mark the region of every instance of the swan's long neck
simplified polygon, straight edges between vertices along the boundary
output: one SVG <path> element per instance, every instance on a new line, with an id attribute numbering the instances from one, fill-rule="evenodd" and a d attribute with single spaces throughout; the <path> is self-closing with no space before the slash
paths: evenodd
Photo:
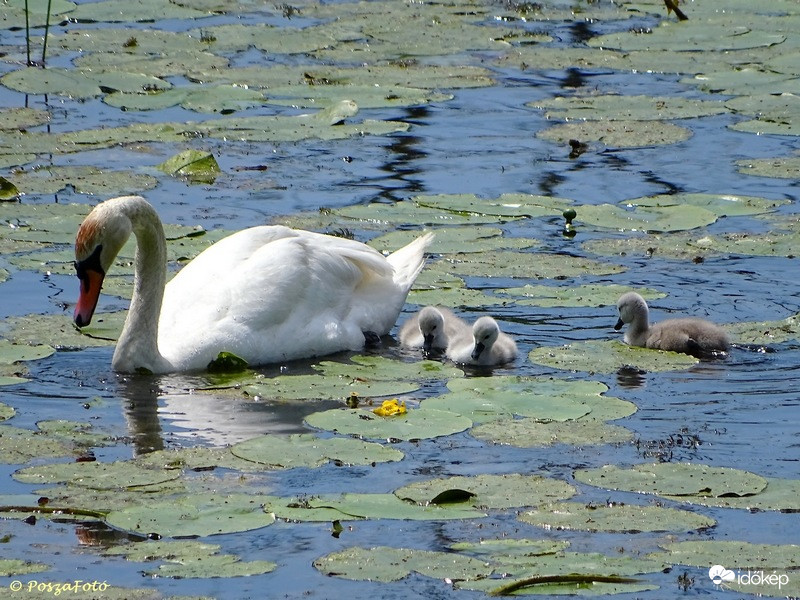
<path id="1" fill-rule="evenodd" d="M 162 372 L 169 369 L 169 365 L 160 352 L 158 346 L 158 326 L 166 280 L 166 242 L 162 224 L 154 209 L 145 202 L 131 202 L 124 205 L 124 211 L 130 219 L 137 244 L 135 259 L 134 289 L 128 315 L 117 344 L 112 363 L 115 369 L 128 372 L 140 369 L 146 369 L 152 372 Z"/>

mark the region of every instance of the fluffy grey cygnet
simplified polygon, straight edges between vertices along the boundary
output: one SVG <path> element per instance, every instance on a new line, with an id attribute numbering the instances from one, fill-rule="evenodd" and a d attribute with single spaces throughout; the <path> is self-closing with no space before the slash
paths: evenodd
<path id="1" fill-rule="evenodd" d="M 422 348 L 424 352 L 428 353 L 434 350 L 446 350 L 449 340 L 468 335 L 470 331 L 469 324 L 449 310 L 441 307 L 426 306 L 406 321 L 399 332 L 399 340 L 402 346 L 409 348 Z"/>
<path id="2" fill-rule="evenodd" d="M 730 347 L 730 338 L 722 328 L 711 322 L 697 318 L 684 318 L 668 319 L 652 325 L 649 322 L 649 309 L 643 297 L 634 292 L 628 292 L 620 297 L 617 304 L 620 316 L 614 328 L 619 331 L 625 323 L 629 325 L 624 337 L 625 343 L 635 346 L 679 352 L 699 356 L 725 351 Z"/>
<path id="3" fill-rule="evenodd" d="M 454 339 L 448 347 L 446 354 L 449 359 L 457 363 L 487 366 L 504 364 L 513 360 L 517 355 L 517 348 L 516 343 L 510 336 L 501 332 L 497 323 L 492 317 L 484 316 L 476 320 L 472 329 L 472 335 Z"/>

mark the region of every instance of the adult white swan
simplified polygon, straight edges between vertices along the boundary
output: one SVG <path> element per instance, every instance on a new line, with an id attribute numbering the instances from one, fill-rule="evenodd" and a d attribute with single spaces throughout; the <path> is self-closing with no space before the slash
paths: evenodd
<path id="1" fill-rule="evenodd" d="M 344 350 L 358 350 L 365 345 L 365 334 L 385 335 L 393 327 L 410 288 L 424 264 L 424 253 L 434 234 L 426 234 L 387 257 L 363 243 L 280 226 L 257 226 L 232 234 L 203 251 L 166 284 L 166 242 L 161 222 L 154 208 L 141 196 L 125 196 L 105 201 L 94 208 L 80 226 L 76 240 L 76 270 L 82 284 L 73 319 L 80 328 L 90 323 L 105 275 L 132 232 L 137 240 L 133 297 L 113 358 L 113 368 L 126 373 L 142 369 L 157 373 L 205 369 L 222 351 L 232 352 L 253 366 L 322 355 Z"/>

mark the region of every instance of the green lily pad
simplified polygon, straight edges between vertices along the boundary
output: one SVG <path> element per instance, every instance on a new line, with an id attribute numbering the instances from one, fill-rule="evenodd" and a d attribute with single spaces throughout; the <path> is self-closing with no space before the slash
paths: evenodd
<path id="1" fill-rule="evenodd" d="M 38 360 L 52 355 L 56 350 L 48 345 L 30 345 L 16 344 L 6 339 L 0 339 L 0 364 L 12 364 L 19 361 L 29 361 Z"/>
<path id="2" fill-rule="evenodd" d="M 742 497 L 760 493 L 766 489 L 767 481 L 762 477 L 746 471 L 730 468 L 688 463 L 656 463 L 638 465 L 626 469 L 611 465 L 595 469 L 580 469 L 575 472 L 575 478 L 584 483 L 603 488 L 661 495 L 713 497 Z"/>
<path id="3" fill-rule="evenodd" d="M 459 213 L 472 213 L 478 215 L 487 215 L 511 217 L 533 217 L 559 215 L 574 204 L 571 200 L 557 197 L 523 194 L 503 194 L 497 198 L 480 198 L 473 194 L 442 194 L 438 195 L 422 195 L 413 197 L 412 200 L 421 206 Z"/>
<path id="4" fill-rule="evenodd" d="M 69 166 L 53 167 L 42 167 L 28 171 L 18 171 L 9 175 L 9 179 L 22 193 L 31 194 L 55 194 L 69 186 L 77 193 L 108 196 L 118 194 L 139 192 L 154 188 L 158 184 L 157 179 L 150 175 L 128 171 L 109 171 L 94 167 L 76 166 Z"/>
<path id="5" fill-rule="evenodd" d="M 62 440 L 45 435 L 38 434 L 33 431 L 5 425 L 0 425 L 0 464 L 23 464 L 35 458 L 51 458 L 71 456 L 75 454 L 73 448 Z M 6 407 L 4 414 L 11 416 L 8 412 Z"/>
<path id="6" fill-rule="evenodd" d="M 8 420 L 14 416 L 16 412 L 14 408 L 4 403 L 0 403 L 0 421 Z"/>
<path id="7" fill-rule="evenodd" d="M 457 520 L 486 517 L 485 513 L 468 505 L 450 504 L 440 504 L 422 505 L 402 499 L 392 494 L 367 494 L 346 493 L 338 495 L 329 495 L 317 496 L 307 499 L 307 505 L 314 510 L 326 509 L 334 509 L 341 513 L 340 519 L 352 518 L 360 519 L 431 520 Z"/>
<path id="8" fill-rule="evenodd" d="M 800 82 L 784 74 L 750 67 L 738 67 L 733 69 L 704 72 L 682 79 L 681 83 L 691 84 L 706 92 L 711 93 L 736 96 L 743 95 L 777 94 L 786 92 L 793 93 L 800 93 Z"/>
<path id="9" fill-rule="evenodd" d="M 555 125 L 538 132 L 536 137 L 566 145 L 571 140 L 576 139 L 586 142 L 598 142 L 607 147 L 616 148 L 636 148 L 675 144 L 691 138 L 691 130 L 671 123 L 658 121 L 620 121 L 585 121 Z"/>
<path id="10" fill-rule="evenodd" d="M 402 460 L 404 454 L 398 450 L 385 447 L 380 444 L 349 438 L 331 438 L 323 439 L 311 434 L 293 434 L 288 437 L 267 435 L 240 442 L 230 448 L 233 455 L 246 460 L 267 465 L 271 468 L 318 467 L 333 461 L 338 464 L 351 465 L 368 465 L 380 462 L 390 462 Z"/>
<path id="11" fill-rule="evenodd" d="M 518 517 L 522 521 L 540 527 L 556 530 L 573 530 L 616 533 L 630 533 L 668 531 L 688 531 L 713 527 L 716 520 L 688 511 L 657 506 L 646 506 L 627 504 L 588 505 L 574 502 L 562 502 L 542 506 L 523 513 Z"/>
<path id="12" fill-rule="evenodd" d="M 49 565 L 16 559 L 0 559 L 0 576 L 6 577 L 27 575 L 46 571 L 52 569 Z"/>
<path id="13" fill-rule="evenodd" d="M 16 471 L 13 476 L 18 481 L 37 485 L 49 483 L 69 483 L 96 490 L 109 490 L 134 488 L 162 483 L 176 479 L 180 476 L 180 472 L 144 468 L 131 462 L 120 461 L 111 463 L 93 462 L 62 463 L 33 466 Z"/>
<path id="14" fill-rule="evenodd" d="M 521 305 L 548 307 L 595 307 L 614 306 L 621 295 L 634 289 L 630 287 L 616 284 L 601 285 L 593 284 L 567 287 L 558 287 L 550 285 L 528 285 L 512 288 L 502 288 L 495 290 L 497 293 L 512 296 L 515 303 Z M 667 294 L 650 289 L 636 288 L 635 290 L 647 300 L 662 298 Z"/>
<path id="15" fill-rule="evenodd" d="M 507 420 L 495 420 L 475 427 L 469 432 L 473 437 L 493 443 L 525 448 L 548 446 L 559 443 L 580 446 L 603 444 L 621 444 L 633 439 L 633 433 L 626 428 L 597 421 L 576 421 L 542 423 L 539 419 L 531 418 Z"/>
<path id="16" fill-rule="evenodd" d="M 447 210 L 422 206 L 412 201 L 402 201 L 390 203 L 376 202 L 339 208 L 332 211 L 336 215 L 352 220 L 383 225 L 403 223 L 404 224 L 437 227 L 444 225 L 486 224 L 502 222 L 510 219 L 494 215 L 471 213 L 460 213 Z"/>
<path id="17" fill-rule="evenodd" d="M 725 328 L 737 342 L 753 344 L 771 344 L 800 339 L 800 315 L 792 315 L 782 320 L 759 322 L 743 322 L 726 324 Z"/>
<path id="18" fill-rule="evenodd" d="M 115 546 L 103 549 L 103 554 L 107 556 L 122 556 L 132 561 L 140 562 L 186 558 L 191 559 L 215 554 L 222 548 L 216 544 L 210 544 L 193 540 L 179 541 L 144 541 Z"/>
<path id="19" fill-rule="evenodd" d="M 439 265 L 458 275 L 485 277 L 520 277 L 541 279 L 562 278 L 571 278 L 583 275 L 608 275 L 622 272 L 626 270 L 621 266 L 576 256 L 546 253 L 526 253 L 502 251 L 489 251 L 476 254 L 456 254 L 443 256 L 441 260 L 434 264 L 434 269 Z"/>
<path id="20" fill-rule="evenodd" d="M 111 436 L 93 431 L 92 424 L 60 419 L 54 420 L 45 420 L 36 422 L 39 430 L 38 434 L 67 442 L 76 445 L 86 447 L 99 447 L 112 445 L 115 443 Z"/>
<path id="21" fill-rule="evenodd" d="M 652 556 L 672 561 L 676 564 L 704 567 L 710 565 L 721 564 L 727 568 L 775 570 L 800 569 L 800 545 L 783 545 L 755 544 L 744 541 L 710 540 L 692 541 L 674 542 L 662 544 L 668 555 L 657 553 Z"/>
<path id="22" fill-rule="evenodd" d="M 228 114 L 263 105 L 265 101 L 263 92 L 232 85 L 221 85 L 217 86 L 191 86 L 146 92 L 146 93 L 115 92 L 104 97 L 104 102 L 109 105 L 129 111 L 134 110 L 144 111 L 149 110 L 160 110 L 178 105 L 188 110 L 203 113 L 215 113 Z"/>
<path id="23" fill-rule="evenodd" d="M 418 482 L 395 489 L 394 493 L 398 498 L 407 499 L 425 506 L 434 498 L 449 490 L 457 489 L 467 491 L 475 495 L 465 503 L 480 509 L 503 509 L 515 507 L 536 506 L 545 503 L 569 498 L 575 494 L 575 488 L 566 482 L 535 475 L 508 474 L 502 475 L 457 476 Z"/>
<path id="24" fill-rule="evenodd" d="M 484 290 L 463 288 L 430 289 L 412 290 L 407 297 L 408 303 L 424 306 L 443 306 L 456 308 L 460 307 L 474 309 L 478 307 L 503 306 L 511 304 L 509 299 L 491 295 Z"/>
<path id="25" fill-rule="evenodd" d="M 185 178 L 194 183 L 212 183 L 221 172 L 218 164 L 213 155 L 209 152 L 194 150 L 186 150 L 173 156 L 162 163 L 156 166 L 156 168 L 168 174 Z"/>
<path id="26" fill-rule="evenodd" d="M 360 581 L 376 581 L 386 583 L 400 580 L 414 573 L 438 579 L 466 580 L 479 579 L 490 574 L 493 568 L 479 559 L 449 553 L 410 549 L 397 549 L 389 547 L 377 547 L 369 548 L 354 547 L 329 554 L 315 560 L 313 564 L 315 568 L 325 575 Z"/>
<path id="27" fill-rule="evenodd" d="M 554 554 L 564 550 L 570 545 L 569 541 L 516 538 L 503 538 L 501 539 L 483 539 L 477 542 L 458 542 L 448 545 L 451 550 L 494 562 L 512 562 L 516 560 L 525 560 L 525 557 L 547 554 Z"/>
<path id="28" fill-rule="evenodd" d="M 780 157 L 760 159 L 746 159 L 736 161 L 739 172 L 744 174 L 765 177 L 771 177 L 791 179 L 796 179 L 800 178 L 800 157 L 793 156 L 791 157 Z"/>
<path id="29" fill-rule="evenodd" d="M 250 461 L 239 458 L 232 453 L 232 447 L 219 448 L 197 446 L 166 450 L 160 450 L 140 455 L 133 460 L 138 466 L 153 469 L 180 470 L 208 470 L 216 468 L 222 468 L 245 472 L 262 469 Z"/>
<path id="30" fill-rule="evenodd" d="M 800 512 L 800 480 L 786 479 L 765 477 L 768 486 L 758 494 L 740 497 L 709 497 L 664 495 L 665 498 L 675 501 L 713 507 L 746 509 L 750 511 L 759 510 L 768 510 L 790 512 Z"/>
<path id="31" fill-rule="evenodd" d="M 686 369 L 698 363 L 698 359 L 685 354 L 629 346 L 617 341 L 601 341 L 592 340 L 585 342 L 577 342 L 558 347 L 537 347 L 529 353 L 528 357 L 531 362 L 554 368 L 573 371 L 586 371 L 592 373 L 613 373 L 624 367 L 633 367 L 649 372 Z"/>
<path id="32" fill-rule="evenodd" d="M 625 205 L 637 207 L 662 207 L 671 206 L 678 207 L 697 206 L 712 211 L 717 217 L 751 215 L 761 214 L 772 211 L 780 206 L 788 204 L 788 200 L 775 200 L 759 197 L 721 194 L 680 193 L 650 196 L 624 201 Z"/>
<path id="33" fill-rule="evenodd" d="M 76 9 L 76 4 L 68 0 L 18 0 L 9 0 L 5 3 L 3 13 L 0 17 L 0 25 L 2 29 L 24 29 L 27 23 L 31 28 L 44 26 L 50 16 L 50 22 L 54 23 L 59 16 L 67 14 Z"/>
<path id="34" fill-rule="evenodd" d="M 680 22 L 671 22 L 665 20 L 657 27 L 644 34 L 631 31 L 601 35 L 588 40 L 588 45 L 594 48 L 612 49 L 624 51 L 641 50 L 667 50 L 672 52 L 693 51 L 703 51 L 707 52 L 768 47 L 786 41 L 786 36 L 765 31 L 752 30 L 743 25 L 733 26 L 729 23 L 710 23 L 703 20 Z"/>
<path id="35" fill-rule="evenodd" d="M 427 251 L 431 253 L 483 252 L 488 250 L 509 249 L 520 249 L 537 247 L 542 244 L 537 240 L 529 238 L 506 237 L 500 228 L 481 226 L 471 226 L 469 227 L 442 227 L 435 230 L 436 237 Z M 381 251 L 391 251 L 400 248 L 419 236 L 419 232 L 410 230 L 396 230 L 375 238 L 369 241 L 370 245 Z"/>
<path id="36" fill-rule="evenodd" d="M 359 409 L 333 409 L 308 415 L 304 421 L 310 426 L 347 435 L 355 435 L 369 439 L 386 439 L 411 440 L 431 438 L 454 434 L 468 429 L 473 423 L 469 418 L 453 412 L 423 408 L 409 409 L 407 413 L 395 416 L 384 417 L 376 415 L 370 410 L 358 408 Z"/>
<path id="37" fill-rule="evenodd" d="M 164 5 L 156 0 L 103 0 L 88 6 L 79 4 L 71 16 L 79 22 L 119 22 L 123 23 L 138 22 L 149 22 L 167 19 L 195 19 L 209 16 L 208 12 L 172 3 Z"/>
<path id="38" fill-rule="evenodd" d="M 476 423 L 498 420 L 518 416 L 530 417 L 542 422 L 575 420 L 589 414 L 592 410 L 592 403 L 600 398 L 600 394 L 608 388 L 600 382 L 582 381 L 569 381 L 543 377 L 495 376 L 491 377 L 472 377 L 461 380 L 452 380 L 448 382 L 449 393 L 436 397 L 428 398 L 423 401 L 423 408 L 449 411 L 466 416 Z"/>
<path id="39" fill-rule="evenodd" d="M 119 313 L 100 313 L 96 314 L 91 326 L 80 330 L 76 328 L 71 318 L 66 315 L 31 315 L 20 317 L 12 317 L 5 320 L 4 324 L 7 330 L 5 334 L 12 342 L 19 344 L 46 344 L 58 349 L 72 349 L 113 345 L 122 329 L 122 324 L 127 314 L 127 310 Z"/>
<path id="40" fill-rule="evenodd" d="M 104 89 L 134 92 L 154 86 L 166 87 L 170 85 L 154 76 L 130 72 L 126 73 L 112 72 L 94 72 L 69 69 L 28 67 L 24 69 L 9 72 L 0 78 L 0 82 L 7 87 L 26 94 L 50 94 L 79 99 L 86 99 L 102 95 Z"/>
<path id="41" fill-rule="evenodd" d="M 547 98 L 525 104 L 536 109 L 547 109 L 546 119 L 561 119 L 566 121 L 583 120 L 628 120 L 633 121 L 678 119 L 699 117 L 724 113 L 727 109 L 722 101 L 690 99 L 675 97 L 659 97 L 640 95 L 589 95 L 579 96 Z"/>
<path id="42" fill-rule="evenodd" d="M 463 371 L 457 368 L 437 361 L 425 360 L 410 363 L 377 356 L 354 356 L 349 359 L 353 364 L 344 363 L 326 360 L 320 362 L 313 366 L 314 370 L 329 378 L 339 378 L 351 380 L 406 381 L 417 381 L 460 378 L 464 376 Z"/>
<path id="43" fill-rule="evenodd" d="M 190 495 L 166 500 L 153 501 L 144 506 L 136 506 L 111 511 L 106 518 L 107 523 L 114 527 L 140 535 L 157 533 L 164 537 L 181 537 L 196 536 L 201 537 L 220 534 L 254 530 L 271 525 L 275 520 L 274 515 L 265 512 L 262 507 L 272 499 L 251 494 L 239 494 L 223 495 L 212 493 Z"/>
<path id="44" fill-rule="evenodd" d="M 637 207 L 632 209 L 617 205 L 602 204 L 598 205 L 585 205 L 577 208 L 577 222 L 624 231 L 670 232 L 688 230 L 703 227 L 715 222 L 718 218 L 717 214 L 703 207 L 688 204 L 676 205 L 646 206 Z"/>
<path id="45" fill-rule="evenodd" d="M 313 85 L 270 87 L 263 102 L 270 104 L 307 108 L 331 106 L 344 99 L 352 99 L 362 109 L 394 107 L 417 106 L 432 103 L 438 103 L 451 100 L 453 95 L 423 89 L 398 86 L 350 85 Z"/>
<path id="46" fill-rule="evenodd" d="M 24 107 L 16 107 L 14 108 L 6 108 L 0 109 L 0 130 L 22 130 L 46 124 L 50 122 L 51 116 L 49 111 L 42 110 Z"/>
<path id="47" fill-rule="evenodd" d="M 177 579 L 196 578 L 223 578 L 260 575 L 271 572 L 277 568 L 277 564 L 270 561 L 257 560 L 253 561 L 242 561 L 238 556 L 227 554 L 198 557 L 192 560 L 185 558 L 170 560 L 169 564 L 163 564 L 154 570 L 144 570 L 145 575 L 155 577 L 169 577 Z"/>

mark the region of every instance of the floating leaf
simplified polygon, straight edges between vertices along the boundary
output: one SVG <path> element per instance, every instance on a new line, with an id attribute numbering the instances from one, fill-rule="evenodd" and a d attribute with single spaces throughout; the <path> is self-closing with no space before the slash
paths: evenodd
<path id="1" fill-rule="evenodd" d="M 120 510 L 112 510 L 105 519 L 110 526 L 141 535 L 156 533 L 164 537 L 205 536 L 254 530 L 270 525 L 275 521 L 274 515 L 264 512 L 263 506 L 273 499 L 252 494 L 239 494 L 223 495 L 211 493 L 203 493 L 184 496 L 174 499 L 153 501 L 144 506 L 124 508 Z"/>
<path id="2" fill-rule="evenodd" d="M 638 465 L 626 469 L 611 465 L 595 469 L 580 469 L 575 472 L 575 478 L 584 483 L 608 489 L 663 495 L 714 497 L 739 497 L 757 494 L 767 488 L 767 481 L 762 477 L 746 471 L 730 468 L 688 463 L 656 463 Z"/>
<path id="3" fill-rule="evenodd" d="M 800 480 L 773 478 L 765 477 L 768 486 L 758 494 L 740 497 L 710 497 L 688 496 L 675 496 L 664 494 L 664 497 L 674 501 L 714 507 L 746 509 L 750 511 L 759 510 L 769 510 L 791 512 L 800 512 Z"/>
<path id="4" fill-rule="evenodd" d="M 372 410 L 359 409 L 333 409 L 308 415 L 305 420 L 309 426 L 336 432 L 347 435 L 355 435 L 370 439 L 387 439 L 410 440 L 430 438 L 449 435 L 466 430 L 472 425 L 472 421 L 466 417 L 452 412 L 423 408 L 410 410 L 406 414 L 387 419 L 374 415 Z"/>
<path id="5" fill-rule="evenodd" d="M 351 363 L 344 363 L 327 360 L 321 361 L 312 367 L 327 377 L 337 377 L 352 380 L 379 380 L 390 381 L 399 380 L 414 381 L 448 379 L 464 377 L 463 371 L 455 367 L 431 360 L 425 360 L 414 362 L 405 362 L 378 356 L 361 356 L 357 355 L 350 358 Z"/>
<path id="6" fill-rule="evenodd" d="M 691 118 L 726 113 L 725 105 L 719 100 L 708 100 L 688 99 L 677 97 L 658 97 L 647 95 L 589 95 L 578 96 L 547 98 L 525 104 L 536 109 L 547 109 L 546 119 L 562 119 L 566 121 L 582 120 L 661 120 Z"/>
<path id="7" fill-rule="evenodd" d="M 577 286 L 565 287 L 549 285 L 526 285 L 521 287 L 496 289 L 496 293 L 512 296 L 515 303 L 519 305 L 549 307 L 593 307 L 616 306 L 617 301 L 621 295 L 634 289 L 630 287 L 616 284 L 601 285 L 593 284 L 588 284 Z M 662 298 L 667 295 L 656 290 L 636 287 L 635 290 L 647 300 Z"/>
<path id="8" fill-rule="evenodd" d="M 368 465 L 378 462 L 389 462 L 402 460 L 404 454 L 397 450 L 385 447 L 380 444 L 349 438 L 331 438 L 323 439 L 311 434 L 294 434 L 287 437 L 283 436 L 267 435 L 240 442 L 231 447 L 231 452 L 236 456 L 246 460 L 267 465 L 273 468 L 318 467 L 333 461 L 347 465 Z"/>
<path id="9" fill-rule="evenodd" d="M 780 157 L 760 159 L 746 159 L 736 161 L 739 172 L 744 174 L 757 176 L 768 177 L 786 178 L 795 180 L 800 178 L 800 157 Z"/>
<path id="10" fill-rule="evenodd" d="M 636 208 L 631 209 L 616 205 L 601 204 L 580 206 L 577 210 L 577 221 L 586 224 L 625 231 L 667 232 L 688 230 L 707 226 L 717 220 L 717 214 L 703 207 L 688 204 L 682 205 L 666 205 Z"/>
<path id="11" fill-rule="evenodd" d="M 420 195 L 412 198 L 418 205 L 457 213 L 472 213 L 478 215 L 490 215 L 510 217 L 533 217 L 559 215 L 567 208 L 575 204 L 571 200 L 562 198 L 538 195 L 518 194 L 503 194 L 497 198 L 480 198 L 473 194 L 440 194 L 438 195 Z"/>
<path id="12" fill-rule="evenodd" d="M 134 110 L 144 111 L 149 110 L 160 110 L 178 105 L 188 110 L 205 113 L 215 113 L 228 114 L 263 105 L 265 100 L 263 92 L 230 85 L 218 86 L 191 86 L 153 91 L 145 93 L 115 92 L 104 97 L 104 102 L 109 105 L 129 111 Z"/>
<path id="13" fill-rule="evenodd" d="M 399 581 L 414 572 L 438 579 L 468 580 L 482 578 L 491 573 L 492 567 L 480 560 L 451 553 L 384 547 L 363 548 L 354 547 L 326 555 L 314 561 L 314 567 L 322 573 L 351 580 L 387 582 Z"/>
<path id="14" fill-rule="evenodd" d="M 36 434 L 34 431 L 3 425 L 0 428 L 0 463 L 7 464 L 23 464 L 35 458 L 52 458 L 70 456 L 74 454 L 73 448 L 61 440 L 44 435 Z M 7 406 L 3 404 L 4 410 L 4 415 L 13 416 L 13 412 L 9 415 Z"/>
<path id="15" fill-rule="evenodd" d="M 520 249 L 536 247 L 542 245 L 538 240 L 527 238 L 508 237 L 503 235 L 503 231 L 499 228 L 482 226 L 471 226 L 469 227 L 443 227 L 434 229 L 436 236 L 428 251 L 432 253 L 483 252 L 487 250 L 512 249 Z M 419 231 L 405 230 L 396 230 L 370 240 L 368 244 L 382 251 L 393 251 L 409 243 L 419 235 Z"/>
<path id="16" fill-rule="evenodd" d="M 192 560 L 187 558 L 173 559 L 154 570 L 145 570 L 143 574 L 154 577 L 169 577 L 177 579 L 196 578 L 224 578 L 259 575 L 271 572 L 277 568 L 277 564 L 269 561 L 258 560 L 254 561 L 242 561 L 238 556 L 227 554 L 198 557 Z"/>
<path id="17" fill-rule="evenodd" d="M 596 421 L 575 421 L 543 423 L 537 419 L 527 418 L 521 419 L 492 421 L 473 428 L 469 433 L 479 439 L 498 444 L 504 444 L 522 448 L 541 447 L 561 443 L 582 446 L 601 444 L 618 444 L 630 441 L 633 437 L 632 431 L 620 426 L 611 425 Z"/>
<path id="18" fill-rule="evenodd" d="M 422 505 L 402 499 L 392 494 L 367 494 L 345 493 L 338 495 L 328 495 L 311 497 L 307 501 L 308 506 L 314 509 L 334 509 L 345 515 L 339 518 L 354 518 L 412 520 L 455 520 L 486 517 L 484 513 L 469 506 L 443 505 Z"/>
<path id="19" fill-rule="evenodd" d="M 669 206 L 678 207 L 697 206 L 711 211 L 719 217 L 731 216 L 754 215 L 769 212 L 780 206 L 788 204 L 788 200 L 775 200 L 759 197 L 722 194 L 679 193 L 650 196 L 624 201 L 627 206 L 656 208 Z"/>
<path id="20" fill-rule="evenodd" d="M 8 201 L 13 200 L 19 197 L 20 193 L 19 189 L 11 182 L 4 177 L 0 177 L 0 201 Z"/>
<path id="21" fill-rule="evenodd" d="M 599 142 L 608 147 L 615 148 L 637 148 L 673 144 L 688 140 L 691 136 L 691 131 L 683 127 L 670 123 L 658 121 L 581 121 L 583 122 L 568 123 L 552 126 L 537 133 L 537 137 L 562 144 L 568 144 L 569 140 L 576 139 L 586 142 Z"/>
<path id="22" fill-rule="evenodd" d="M 596 532 L 631 533 L 666 531 L 688 531 L 713 527 L 716 523 L 713 519 L 688 511 L 656 506 L 645 506 L 621 503 L 596 505 L 571 502 L 563 502 L 545 505 L 523 513 L 518 517 L 522 521 L 537 526 L 555 530 L 575 530 Z"/>
<path id="23" fill-rule="evenodd" d="M 170 481 L 178 478 L 181 474 L 175 471 L 159 470 L 144 468 L 131 462 L 120 461 L 111 463 L 95 462 L 62 463 L 34 466 L 19 470 L 12 477 L 21 482 L 39 485 L 47 483 L 69 483 L 97 490 L 112 490 L 141 487 Z"/>
<path id="24" fill-rule="evenodd" d="M 19 361 L 27 361 L 38 360 L 52 355 L 56 351 L 50 345 L 26 345 L 13 343 L 6 339 L 0 339 L 0 364 L 12 364 Z"/>
<path id="25" fill-rule="evenodd" d="M 209 152 L 194 150 L 185 150 L 161 163 L 156 168 L 171 175 L 184 177 L 192 182 L 199 183 L 212 183 L 221 172 L 216 160 L 213 155 Z"/>
<path id="26" fill-rule="evenodd" d="M 577 342 L 558 347 L 549 346 L 536 348 L 529 353 L 529 360 L 534 363 L 559 369 L 574 371 L 584 371 L 592 373 L 613 373 L 624 367 L 633 367 L 648 372 L 686 369 L 698 363 L 698 359 L 685 354 L 629 346 L 618 341 L 601 341 L 591 340 L 586 342 Z"/>
<path id="27" fill-rule="evenodd" d="M 3 403 L 0 403 L 0 421 L 3 421 L 12 418 L 16 413 L 15 409 L 12 407 Z"/>
<path id="28" fill-rule="evenodd" d="M 10 559 L 0 558 L 0 576 L 6 577 L 27 575 L 41 572 L 49 570 L 51 567 L 41 563 L 37 563 L 16 559 Z"/>
<path id="29" fill-rule="evenodd" d="M 564 254 L 507 252 L 503 251 L 489 251 L 481 253 L 444 255 L 433 267 L 447 268 L 452 272 L 459 275 L 486 277 L 520 277 L 541 279 L 560 278 L 571 278 L 589 274 L 597 276 L 619 273 L 626 270 L 620 266 L 581 257 Z"/>
<path id="30" fill-rule="evenodd" d="M 782 320 L 761 322 L 743 322 L 726 324 L 725 328 L 737 342 L 753 344 L 775 344 L 791 340 L 800 339 L 800 315 L 792 315 Z"/>
<path id="31" fill-rule="evenodd" d="M 24 194 L 55 194 L 69 186 L 78 193 L 100 195 L 109 195 L 138 192 L 154 188 L 158 183 L 156 179 L 150 175 L 128 171 L 111 171 L 94 167 L 74 166 L 57 167 L 42 167 L 29 171 L 19 171 L 10 175 L 10 181 Z"/>
<path id="32" fill-rule="evenodd" d="M 672 560 L 676 564 L 705 567 L 709 565 L 721 564 L 729 568 L 748 569 L 756 569 L 768 571 L 775 569 L 783 570 L 800 568 L 800 545 L 783 545 L 755 544 L 744 541 L 696 540 L 661 544 L 668 553 L 666 557 L 661 552 L 651 555 L 661 560 Z"/>
<path id="33" fill-rule="evenodd" d="M 569 546 L 569 541 L 532 539 L 504 538 L 500 539 L 483 539 L 478 542 L 459 542 L 450 544 L 449 549 L 494 562 L 510 562 L 520 557 L 524 560 L 524 557 L 546 554 L 554 554 L 563 550 Z"/>
<path id="34" fill-rule="evenodd" d="M 565 482 L 535 475 L 507 474 L 499 475 L 457 476 L 418 482 L 407 485 L 395 490 L 394 494 L 399 498 L 408 499 L 422 505 L 427 505 L 434 498 L 449 490 L 456 489 L 465 490 L 475 495 L 468 503 L 480 509 L 502 509 L 515 507 L 536 506 L 545 503 L 568 498 L 575 494 L 575 489 Z"/>

